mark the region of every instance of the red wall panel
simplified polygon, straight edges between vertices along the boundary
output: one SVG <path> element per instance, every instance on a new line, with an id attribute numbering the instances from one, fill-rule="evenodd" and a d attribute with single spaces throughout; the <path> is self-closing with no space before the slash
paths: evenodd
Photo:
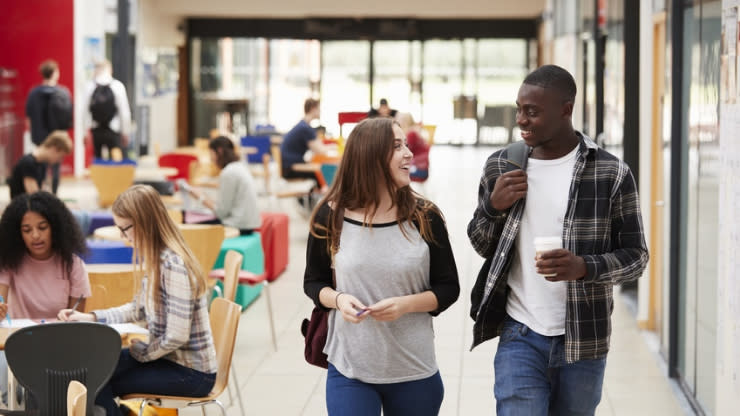
<path id="1" fill-rule="evenodd" d="M 15 84 L 20 91 L 15 95 L 20 102 L 13 103 L 17 117 L 21 120 L 25 120 L 25 99 L 31 89 L 42 81 L 38 68 L 43 60 L 52 59 L 58 62 L 60 69 L 60 78 L 59 83 L 74 91 L 74 0 L 3 0 L 0 4 L 0 66 L 17 71 L 17 80 Z M 18 136 L 14 144 L 15 160 L 22 155 L 22 135 Z M 73 164 L 71 155 L 64 160 L 63 172 L 71 173 Z"/>

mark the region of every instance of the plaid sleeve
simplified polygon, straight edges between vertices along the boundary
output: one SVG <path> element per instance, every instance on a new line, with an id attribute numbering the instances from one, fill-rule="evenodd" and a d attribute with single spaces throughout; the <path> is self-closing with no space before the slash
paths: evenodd
<path id="1" fill-rule="evenodd" d="M 639 278 L 645 269 L 648 259 L 648 251 L 644 236 L 643 227 L 638 194 L 633 176 L 627 165 L 622 162 L 619 166 L 617 185 L 612 196 L 611 237 L 610 244 L 612 248 L 611 252 L 597 255 L 586 255 L 582 256 L 586 262 L 587 272 L 583 280 L 597 283 L 618 284 Z"/>
<path id="2" fill-rule="evenodd" d="M 155 360 L 183 346 L 190 338 L 194 304 L 190 279 L 183 260 L 176 256 L 171 256 L 162 262 L 160 276 L 162 283 L 160 296 L 158 300 L 162 304 L 154 313 L 154 319 L 150 321 L 150 338 L 148 343 L 141 342 L 132 345 L 131 350 L 132 356 L 139 361 L 144 362 Z"/>
<path id="3" fill-rule="evenodd" d="M 146 317 L 144 305 L 144 302 L 146 290 L 146 277 L 142 278 L 140 290 L 133 301 L 117 307 L 93 311 L 97 321 L 106 324 L 134 322 L 141 321 Z"/>
<path id="4" fill-rule="evenodd" d="M 486 163 L 479 185 L 478 196 L 478 204 L 472 218 L 467 227 L 467 232 L 471 243 L 476 252 L 483 257 L 490 257 L 494 252 L 498 244 L 499 237 L 502 234 L 508 211 L 499 211 L 493 208 L 490 201 L 491 195 L 497 178 L 504 173 L 505 162 L 500 157 L 500 151 L 490 156 Z"/>

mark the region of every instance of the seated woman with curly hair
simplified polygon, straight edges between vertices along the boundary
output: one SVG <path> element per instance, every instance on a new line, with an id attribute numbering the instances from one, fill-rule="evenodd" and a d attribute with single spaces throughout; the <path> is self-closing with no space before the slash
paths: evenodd
<path id="1" fill-rule="evenodd" d="M 60 309 L 75 307 L 84 309 L 85 298 L 91 295 L 89 280 L 83 262 L 79 256 L 86 248 L 84 237 L 76 220 L 64 203 L 51 193 L 45 191 L 28 194 L 22 194 L 11 201 L 0 219 L 0 294 L 3 300 L 0 304 L 0 321 L 9 313 L 12 318 L 45 319 L 54 319 Z M 0 356 L 0 388 L 4 397 L 7 384 L 7 373 L 4 354 Z"/>

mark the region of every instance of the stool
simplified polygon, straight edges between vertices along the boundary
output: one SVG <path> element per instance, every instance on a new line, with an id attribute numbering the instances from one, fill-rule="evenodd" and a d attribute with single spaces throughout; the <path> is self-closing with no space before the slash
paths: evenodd
<path id="1" fill-rule="evenodd" d="M 88 251 L 83 257 L 84 263 L 93 264 L 126 264 L 132 262 L 133 252 L 133 248 L 120 241 L 112 241 L 88 239 L 86 240 Z"/>
<path id="2" fill-rule="evenodd" d="M 259 230 L 262 237 L 262 244 L 264 253 L 265 263 L 264 267 L 267 280 L 271 282 L 278 278 L 282 272 L 286 269 L 289 257 L 289 218 L 287 214 L 274 212 L 264 212 L 260 214 L 262 222 Z"/>
<path id="3" fill-rule="evenodd" d="M 260 233 L 255 233 L 248 235 L 226 239 L 223 241 L 219 255 L 213 267 L 215 269 L 223 269 L 224 265 L 225 254 L 229 250 L 234 250 L 243 255 L 242 270 L 247 270 L 255 274 L 261 274 L 265 271 L 264 262 L 264 255 L 262 246 Z M 262 285 L 239 284 L 236 295 L 235 302 L 245 308 L 259 296 L 262 290 Z"/>

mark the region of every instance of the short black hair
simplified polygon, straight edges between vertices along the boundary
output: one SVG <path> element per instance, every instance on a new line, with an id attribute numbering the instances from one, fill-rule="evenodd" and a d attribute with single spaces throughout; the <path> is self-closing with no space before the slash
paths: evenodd
<path id="1" fill-rule="evenodd" d="M 28 212 L 36 212 L 47 220 L 51 229 L 51 240 L 52 252 L 60 257 L 64 273 L 69 278 L 74 262 L 74 254 L 81 255 L 87 251 L 86 243 L 80 225 L 74 216 L 62 201 L 52 194 L 44 191 L 22 194 L 11 200 L 0 220 L 0 270 L 16 271 L 22 264 L 27 251 L 21 232 L 21 226 L 24 215 Z"/>
<path id="2" fill-rule="evenodd" d="M 538 86 L 547 89 L 551 88 L 560 92 L 565 100 L 570 101 L 575 101 L 577 89 L 575 81 L 573 77 L 567 70 L 555 65 L 545 65 L 536 69 L 527 75 L 523 82 L 525 84 Z"/>
<path id="3" fill-rule="evenodd" d="M 388 105 L 388 103 L 387 99 L 383 98 L 381 98 L 379 102 L 381 106 L 382 105 Z"/>

